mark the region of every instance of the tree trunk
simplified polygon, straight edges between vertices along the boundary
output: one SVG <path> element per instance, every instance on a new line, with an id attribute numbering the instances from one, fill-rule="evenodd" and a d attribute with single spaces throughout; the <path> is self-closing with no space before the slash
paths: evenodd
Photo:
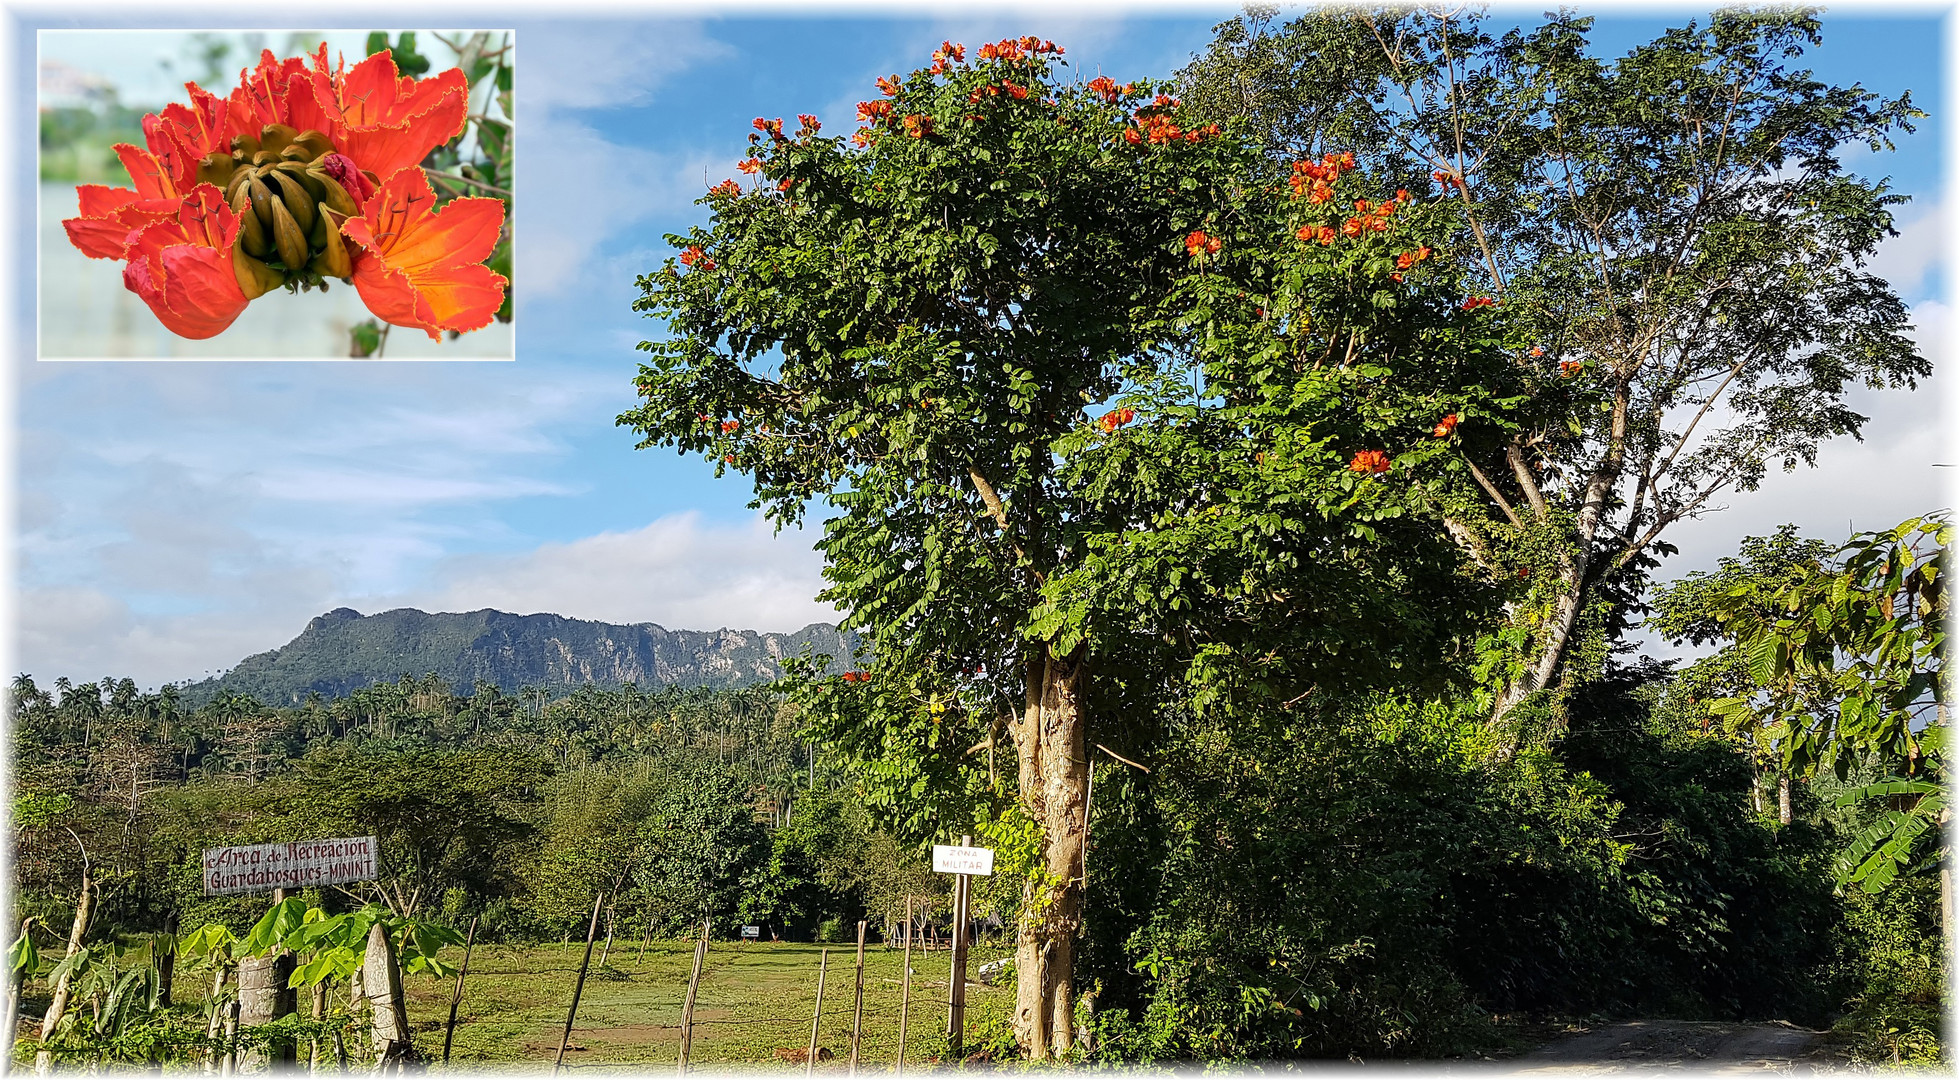
<path id="1" fill-rule="evenodd" d="M 250 1028 L 267 1024 L 297 1011 L 296 990 L 287 987 L 296 963 L 290 953 L 276 952 L 271 955 L 241 958 L 238 964 L 238 983 L 240 1026 Z M 282 1069 L 293 1062 L 296 1048 L 290 1041 L 283 1041 L 266 1048 L 240 1049 L 239 1071 L 258 1071 L 267 1067 Z"/>
<path id="2" fill-rule="evenodd" d="M 1082 922 L 1082 889 L 1079 877 L 1083 847 L 1082 813 L 1086 792 L 1087 760 L 1082 697 L 1086 686 L 1086 655 L 1082 649 L 1064 658 L 1045 652 L 1028 660 L 1026 714 L 1013 726 L 1020 767 L 1020 793 L 1024 811 L 1043 828 L 1042 874 L 1026 884 L 1017 947 L 1017 1002 L 1014 1025 L 1018 1042 L 1034 1061 L 1069 1052 L 1074 1042 L 1073 964 L 1075 939 Z"/>
<path id="3" fill-rule="evenodd" d="M 1789 825 L 1792 821 L 1792 800 L 1791 779 L 1789 775 L 1785 773 L 1778 777 L 1778 818 L 1781 825 Z"/>
<path id="4" fill-rule="evenodd" d="M 175 943 L 179 928 L 179 914 L 174 912 L 168 913 L 162 932 L 170 938 L 169 942 L 159 947 L 157 959 L 158 983 L 158 999 L 161 1006 L 168 1007 L 173 1004 L 174 976 L 176 961 Z"/>
<path id="5" fill-rule="evenodd" d="M 72 956 L 80 950 L 92 910 L 94 895 L 94 885 L 85 867 L 82 878 L 80 893 L 65 956 Z M 44 1042 L 51 1037 L 66 1011 L 70 995 L 70 976 L 65 972 L 57 981 L 53 989 L 50 1005 L 44 1016 L 40 1029 L 40 1038 Z M 52 1058 L 48 1051 L 42 1050 L 36 1054 L 35 1070 L 38 1074 L 52 1071 Z"/>

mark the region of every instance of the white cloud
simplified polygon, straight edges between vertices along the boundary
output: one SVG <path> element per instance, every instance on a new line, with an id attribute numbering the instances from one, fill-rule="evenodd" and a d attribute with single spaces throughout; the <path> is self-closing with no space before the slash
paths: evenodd
<path id="1" fill-rule="evenodd" d="M 522 111 L 604 108 L 646 104 L 665 81 L 695 65 L 730 55 L 732 48 L 707 36 L 698 23 L 677 21 L 651 22 L 563 21 L 524 31 L 518 42 L 523 78 L 518 107 Z"/>
<path id="2" fill-rule="evenodd" d="M 1898 235 L 1882 242 L 1866 267 L 1869 272 L 1887 280 L 1898 294 L 1905 297 L 1917 296 L 1927 273 L 1944 262 L 1945 216 L 1943 204 L 1937 204 L 1923 210 L 1914 217 L 1897 225 Z"/>
<path id="3" fill-rule="evenodd" d="M 354 596 L 399 592 L 426 581 L 425 571 L 457 548 L 536 543 L 503 520 L 503 509 L 517 499 L 582 492 L 589 481 L 562 467 L 577 451 L 566 431 L 592 417 L 605 417 L 623 390 L 617 373 L 490 364 L 469 372 L 447 365 L 35 364 L 28 360 L 18 435 L 17 606 L 13 666 L 41 677 L 127 674 L 146 684 L 195 677 L 291 639 L 307 618 Z"/>
<path id="4" fill-rule="evenodd" d="M 526 196 L 519 208 L 518 251 L 524 284 L 517 297 L 520 311 L 540 298 L 563 295 L 587 284 L 604 245 L 652 217 L 685 213 L 713 180 L 701 179 L 719 169 L 723 175 L 733 173 L 732 163 L 707 155 L 666 154 L 612 143 L 585 122 L 558 116 L 547 126 L 526 128 L 517 179 Z"/>
<path id="5" fill-rule="evenodd" d="M 1847 539 L 1853 532 L 1889 527 L 1911 517 L 1954 505 L 1959 466 L 1959 452 L 1951 419 L 1959 402 L 1959 385 L 1947 370 L 1945 338 L 1951 326 L 1951 309 L 1941 302 L 1927 301 L 1912 306 L 1916 340 L 1942 376 L 1916 391 L 1855 391 L 1845 395 L 1849 405 L 1867 417 L 1862 442 L 1845 438 L 1826 443 L 1819 452 L 1817 468 L 1785 473 L 1772 470 L 1755 493 L 1732 493 L 1725 501 L 1727 508 L 1672 525 L 1664 538 L 1682 549 L 1656 572 L 1660 581 L 1676 579 L 1696 570 L 1713 570 L 1722 558 L 1736 554 L 1743 537 L 1771 535 L 1781 524 L 1794 523 L 1805 536 L 1835 542 Z M 1705 650 L 1679 649 L 1641 637 L 1643 652 L 1662 658 L 1700 655 Z"/>
<path id="6" fill-rule="evenodd" d="M 695 22 L 651 23 L 566 22 L 521 34 L 519 44 L 525 75 L 519 95 L 517 182 L 525 195 L 518 205 L 517 255 L 524 281 L 517 300 L 520 312 L 541 298 L 568 294 L 587 284 L 606 243 L 651 217 L 686 212 L 707 187 L 700 176 L 729 166 L 706 154 L 662 153 L 616 143 L 568 111 L 646 106 L 667 79 L 697 64 L 729 55 L 732 48 L 707 36 Z"/>
<path id="7" fill-rule="evenodd" d="M 813 622 L 836 620 L 837 612 L 813 598 L 822 587 L 820 558 L 808 533 L 786 530 L 778 536 L 760 516 L 740 526 L 705 524 L 696 511 L 665 516 L 638 530 L 605 533 L 565 543 L 547 543 L 528 553 L 460 556 L 433 576 L 446 583 L 428 591 L 352 604 L 364 612 L 408 605 L 428 610 L 465 611 L 488 607 L 523 614 L 542 612 L 615 623 L 654 622 L 669 628 L 793 631 Z"/>

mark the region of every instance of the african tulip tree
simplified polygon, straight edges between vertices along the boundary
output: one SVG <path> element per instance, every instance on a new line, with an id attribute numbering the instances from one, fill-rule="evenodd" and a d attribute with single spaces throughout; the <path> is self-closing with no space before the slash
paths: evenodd
<path id="1" fill-rule="evenodd" d="M 758 117 L 743 174 L 709 191 L 710 224 L 671 239 L 681 255 L 642 279 L 637 309 L 666 321 L 637 382 L 644 404 L 620 418 L 653 445 L 671 445 L 752 477 L 759 507 L 784 524 L 825 500 L 826 594 L 871 641 L 869 669 L 806 684 L 815 728 L 863 766 L 859 790 L 918 837 L 988 826 L 1005 864 L 1023 868 L 1016 1033 L 1036 1058 L 1074 1043 L 1074 941 L 1083 916 L 1088 755 L 1099 741 L 1146 758 L 1153 712 L 1173 707 L 1231 716 L 1287 705 L 1329 681 L 1426 677 L 1499 593 L 1458 572 L 1456 550 L 1415 522 L 1471 495 L 1429 464 L 1446 457 L 1459 417 L 1503 425 L 1516 380 L 1484 304 L 1466 303 L 1427 241 L 1451 233 L 1454 209 L 1366 187 L 1339 158 L 1271 171 L 1255 148 L 1212 127 L 1179 127 L 1175 101 L 1103 78 L 1069 85 L 1055 78 L 1060 48 L 1030 38 L 967 49 L 947 43 L 929 69 L 879 80 L 883 96 L 859 105 L 860 129 L 848 140 Z M 1003 798 L 991 753 L 1002 730 L 1012 741 L 1015 796 Z M 962 803 L 973 816 L 932 819 L 917 807 Z"/>
<path id="2" fill-rule="evenodd" d="M 1445 519 L 1494 577 L 1511 571 L 1491 549 L 1539 551 L 1538 591 L 1485 652 L 1498 718 L 1532 694 L 1591 677 L 1603 660 L 1604 609 L 1634 588 L 1668 528 L 1760 483 L 1768 468 L 1812 464 L 1823 440 L 1858 433 L 1864 421 L 1844 400 L 1849 386 L 1913 386 L 1932 369 L 1907 336 L 1910 316 L 1891 286 L 1864 266 L 1892 229 L 1891 208 L 1904 198 L 1846 169 L 1839 154 L 1861 146 L 1880 151 L 1918 115 L 1908 94 L 1889 101 L 1859 85 L 1832 86 L 1793 66 L 1822 36 L 1814 9 L 1731 10 L 1669 31 L 1613 60 L 1590 54 L 1591 19 L 1558 13 L 1537 28 L 1492 34 L 1480 13 L 1452 7 L 1324 7 L 1275 29 L 1266 10 L 1221 25 L 1212 46 L 1179 80 L 1199 116 L 1249 118 L 1276 156 L 1350 151 L 1370 170 L 1421 192 L 1438 190 L 1462 209 L 1471 240 L 1450 251 L 1535 350 L 1532 421 L 1499 431 L 1469 424 L 1458 465 L 1483 494 Z"/>

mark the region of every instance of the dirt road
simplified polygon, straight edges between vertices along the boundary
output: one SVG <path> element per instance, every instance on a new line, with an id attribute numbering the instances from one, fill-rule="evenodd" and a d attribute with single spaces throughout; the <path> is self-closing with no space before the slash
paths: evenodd
<path id="1" fill-rule="evenodd" d="M 1670 1021 L 1630 1021 L 1565 1035 L 1537 1050 L 1514 1059 L 1510 1070 L 1519 1073 L 1600 1073 L 1652 1068 L 1669 1068 L 1712 1073 L 1741 1073 L 1768 1070 L 1824 1071 L 1842 1064 L 1842 1058 L 1821 1045 L 1821 1033 L 1782 1023 L 1734 1023 Z"/>

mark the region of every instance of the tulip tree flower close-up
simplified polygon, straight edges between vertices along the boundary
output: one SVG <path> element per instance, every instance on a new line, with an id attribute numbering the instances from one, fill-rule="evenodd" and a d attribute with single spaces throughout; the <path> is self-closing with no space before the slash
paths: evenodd
<path id="1" fill-rule="evenodd" d="M 408 33 L 394 47 L 378 32 L 370 36 L 368 55 L 353 62 L 324 43 L 284 59 L 265 48 L 222 97 L 194 81 L 182 84 L 187 97 L 141 117 L 142 146 L 118 142 L 112 150 L 130 186 L 85 182 L 74 187 L 77 214 L 59 221 L 70 245 L 85 256 L 122 262 L 121 282 L 172 336 L 199 341 L 225 334 L 255 300 L 280 290 L 318 301 L 334 281 L 351 286 L 371 320 L 342 331 L 323 355 L 377 356 L 393 326 L 420 332 L 437 344 L 509 319 L 509 48 L 491 52 L 480 33 L 450 45 L 463 65 L 432 72 Z M 452 172 L 435 167 L 467 142 L 480 160 Z M 493 102 L 505 119 L 489 117 Z"/>

